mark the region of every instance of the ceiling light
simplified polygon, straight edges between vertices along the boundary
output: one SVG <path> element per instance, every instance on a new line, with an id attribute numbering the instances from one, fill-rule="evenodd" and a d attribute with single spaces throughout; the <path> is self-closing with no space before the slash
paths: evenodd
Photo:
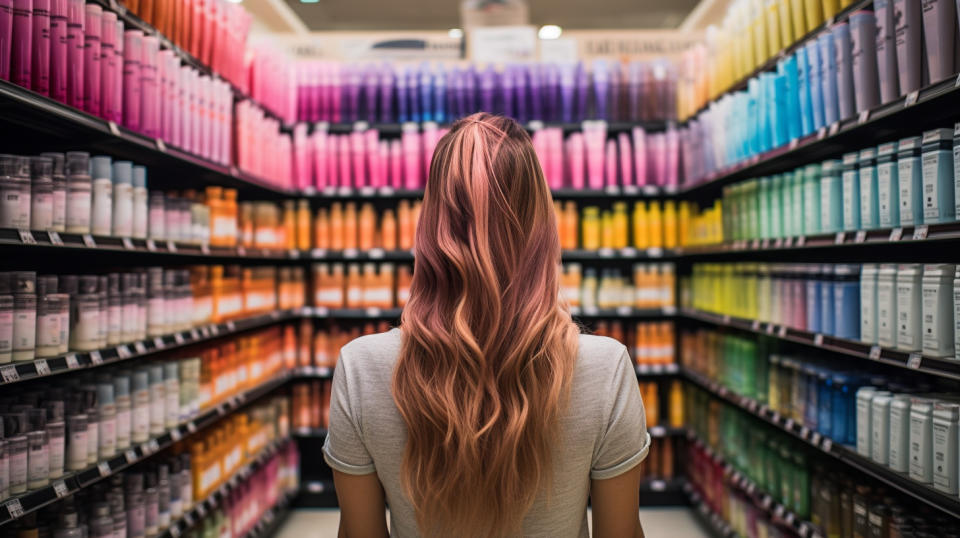
<path id="1" fill-rule="evenodd" d="M 557 39 L 561 36 L 562 32 L 562 28 L 556 25 L 544 25 L 539 29 L 538 36 L 540 39 L 545 40 Z"/>
<path id="2" fill-rule="evenodd" d="M 459 39 L 463 38 L 463 30 L 459 28 L 453 28 L 448 31 L 448 37 L 452 38 L 453 39 Z"/>
<path id="3" fill-rule="evenodd" d="M 318 0 L 300 0 L 301 3 L 308 4 L 317 3 L 320 1 Z"/>

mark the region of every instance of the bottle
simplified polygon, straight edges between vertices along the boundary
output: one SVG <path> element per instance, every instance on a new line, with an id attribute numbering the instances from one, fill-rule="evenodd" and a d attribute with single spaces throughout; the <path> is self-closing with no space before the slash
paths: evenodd
<path id="1" fill-rule="evenodd" d="M 159 497 L 157 485 L 157 476 L 155 471 L 151 470 L 144 473 L 144 484 L 145 486 L 143 495 L 144 503 L 144 528 L 146 537 L 156 537 L 159 533 Z"/>
<path id="2" fill-rule="evenodd" d="M 36 272 L 21 271 L 13 273 L 13 291 L 14 303 L 12 357 L 14 361 L 32 360 L 35 356 L 37 307 L 36 284 Z"/>
<path id="3" fill-rule="evenodd" d="M 72 391 L 67 409 L 67 430 L 68 440 L 67 444 L 66 467 L 67 471 L 78 471 L 86 468 L 88 438 L 87 440 L 88 421 L 83 404 L 82 393 Z"/>
<path id="4" fill-rule="evenodd" d="M 30 430 L 27 434 L 28 444 L 28 452 L 27 487 L 32 490 L 41 488 L 49 484 L 50 473 L 49 460 L 49 444 L 47 435 L 46 410 L 39 408 L 33 408 L 26 411 Z"/>
<path id="5" fill-rule="evenodd" d="M 166 464 L 161 463 L 157 467 L 157 493 L 158 503 L 157 520 L 159 529 L 164 529 L 170 526 L 172 513 L 171 504 L 171 492 L 170 467 Z"/>
<path id="6" fill-rule="evenodd" d="M 46 231 L 53 229 L 53 160 L 48 157 L 30 157 L 31 186 L 30 229 Z"/>
<path id="7" fill-rule="evenodd" d="M 94 156 L 92 160 L 92 186 L 91 231 L 94 235 L 107 236 L 111 235 L 113 222 L 112 215 L 113 204 L 112 199 L 113 186 L 112 181 L 112 169 L 111 158 L 106 156 Z"/>
<path id="8" fill-rule="evenodd" d="M 100 422 L 99 409 L 97 403 L 97 389 L 95 385 L 84 385 L 80 387 L 83 395 L 87 418 L 87 454 L 86 465 L 93 465 L 98 461 L 99 449 L 99 434 Z"/>
<path id="9" fill-rule="evenodd" d="M 4 428 L 7 441 L 6 445 L 9 474 L 8 480 L 10 495 L 18 495 L 27 492 L 28 460 L 27 416 L 22 412 L 10 412 L 3 414 Z"/>
<path id="10" fill-rule="evenodd" d="M 121 275 L 118 273 L 112 273 L 108 275 L 108 281 L 106 289 L 107 297 L 107 340 L 106 344 L 110 346 L 115 346 L 123 342 L 123 300 L 120 290 L 120 281 Z"/>
<path id="11" fill-rule="evenodd" d="M 102 378 L 97 385 L 97 395 L 99 422 L 98 441 L 98 459 L 106 459 L 115 455 L 117 444 L 116 421 L 116 407 L 113 381 L 110 377 Z"/>
<path id="12" fill-rule="evenodd" d="M 115 402 L 116 404 L 116 447 L 118 451 L 125 450 L 131 446 L 132 412 L 131 410 L 130 383 L 130 375 L 126 372 L 118 372 L 113 378 Z"/>
<path id="13" fill-rule="evenodd" d="M 134 207 L 133 166 L 130 161 L 118 161 L 113 164 L 113 190 L 112 235 L 116 237 L 134 237 Z"/>
<path id="14" fill-rule="evenodd" d="M 9 478 L 10 472 L 9 463 L 7 455 L 7 441 L 4 432 L 4 422 L 0 416 L 0 499 L 5 499 L 10 496 L 9 485 Z"/>
<path id="15" fill-rule="evenodd" d="M 90 174 L 90 158 L 89 153 L 81 152 L 67 152 L 66 157 L 66 178 L 67 182 L 66 201 L 66 232 L 72 233 L 89 234 L 90 229 L 92 188 L 92 182 Z"/>
<path id="16" fill-rule="evenodd" d="M 127 538 L 146 538 L 146 520 L 143 486 L 143 474 L 136 472 L 131 472 L 124 475 L 124 489 L 125 495 L 124 499 L 126 507 L 127 517 Z"/>
<path id="17" fill-rule="evenodd" d="M 166 429 L 172 429 L 178 425 L 180 418 L 180 409 L 179 364 L 176 360 L 163 363 L 165 404 L 165 416 L 164 425 Z"/>
<path id="18" fill-rule="evenodd" d="M 92 517 L 89 519 L 88 524 L 90 529 L 89 538 L 112 538 L 114 529 L 114 520 L 111 514 L 110 505 L 106 502 L 98 502 L 93 505 Z"/>
<path id="19" fill-rule="evenodd" d="M 131 230 L 131 237 L 138 239 L 144 239 L 147 237 L 149 208 L 148 207 L 147 174 L 145 166 L 132 166 L 132 194 L 131 209 L 132 213 Z"/>
<path id="20" fill-rule="evenodd" d="M 65 232 L 67 188 L 67 181 L 64 171 L 64 166 L 65 156 L 61 153 L 42 153 L 40 156 L 50 158 L 52 162 L 51 178 L 53 183 L 52 198 L 52 213 L 50 230 L 60 232 Z"/>
<path id="21" fill-rule="evenodd" d="M 64 475 L 66 442 L 65 403 L 62 394 L 58 394 L 54 399 L 48 399 L 45 404 L 46 410 L 47 435 L 49 442 L 48 456 L 49 460 L 49 479 L 59 479 Z"/>
<path id="22" fill-rule="evenodd" d="M 310 214 L 309 201 L 305 199 L 298 200 L 296 219 L 296 248 L 300 250 L 309 250 L 311 246 Z"/>
<path id="23" fill-rule="evenodd" d="M 53 538 L 83 538 L 85 535 L 84 529 L 80 528 L 78 522 L 78 514 L 72 510 L 62 514 L 60 520 L 59 526 L 53 534 Z"/>
<path id="24" fill-rule="evenodd" d="M 28 157 L 24 157 L 12 155 L 0 155 L 0 227 L 10 228 L 29 229 L 31 224 L 31 202 L 30 161 Z"/>
<path id="25" fill-rule="evenodd" d="M 139 368 L 132 373 L 132 409 L 131 432 L 131 441 L 134 443 L 141 443 L 145 442 L 149 439 L 150 429 L 150 392 L 149 373 L 146 368 Z"/>

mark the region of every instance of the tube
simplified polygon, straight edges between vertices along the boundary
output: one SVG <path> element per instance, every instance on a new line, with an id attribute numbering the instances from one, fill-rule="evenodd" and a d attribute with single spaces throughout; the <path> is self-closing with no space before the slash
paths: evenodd
<path id="1" fill-rule="evenodd" d="M 93 115 L 99 116 L 101 112 L 101 56 L 100 36 L 102 29 L 102 8 L 95 4 L 86 4 L 85 11 L 84 40 L 85 44 L 84 53 L 84 110 Z"/>
<path id="2" fill-rule="evenodd" d="M 874 5 L 876 20 L 876 51 L 878 62 L 878 72 L 881 102 L 886 103 L 900 97 L 895 34 L 894 0 L 875 0 Z"/>
<path id="3" fill-rule="evenodd" d="M 927 59 L 927 63 L 929 67 L 930 83 L 936 83 L 955 74 L 954 65 L 954 43 L 957 19 L 955 1 L 945 0 L 922 0 L 923 20 L 923 29 Z"/>
<path id="4" fill-rule="evenodd" d="M 902 94 L 907 94 L 920 89 L 922 82 L 921 43 L 921 31 L 922 21 L 920 0 L 893 0 L 894 11 L 896 48 L 900 90 Z"/>
<path id="5" fill-rule="evenodd" d="M 854 87 L 853 64 L 850 26 L 845 22 L 835 24 L 832 31 L 836 52 L 838 109 L 840 121 L 854 116 Z"/>
<path id="6" fill-rule="evenodd" d="M 32 21 L 32 0 L 13 0 L 11 78 L 13 83 L 30 90 L 32 83 L 31 71 L 32 35 L 33 26 Z"/>
<path id="7" fill-rule="evenodd" d="M 31 73 L 32 77 L 32 90 L 49 97 L 50 69 L 50 53 L 51 49 L 50 32 L 50 0 L 33 0 L 32 18 L 33 22 L 32 36 L 33 40 L 32 63 Z"/>
<path id="8" fill-rule="evenodd" d="M 872 12 L 863 10 L 853 13 L 850 17 L 850 26 L 852 35 L 853 57 L 853 66 L 856 106 L 857 113 L 873 109 L 880 104 L 880 94 L 878 74 L 876 26 L 876 18 Z"/>

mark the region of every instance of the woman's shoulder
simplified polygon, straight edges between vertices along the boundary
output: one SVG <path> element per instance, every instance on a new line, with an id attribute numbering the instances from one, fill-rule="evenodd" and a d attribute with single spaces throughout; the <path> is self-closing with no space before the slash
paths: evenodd
<path id="1" fill-rule="evenodd" d="M 586 362 L 593 366 L 596 363 L 617 365 L 619 361 L 627 352 L 627 348 L 620 342 L 612 338 L 601 336 L 585 334 L 579 336 L 578 362 Z"/>
<path id="2" fill-rule="evenodd" d="M 348 367 L 354 364 L 362 364 L 372 366 L 383 366 L 392 365 L 396 360 L 399 354 L 401 346 L 401 333 L 399 329 L 392 329 L 385 332 L 362 336 L 351 341 L 341 348 L 338 363 Z"/>

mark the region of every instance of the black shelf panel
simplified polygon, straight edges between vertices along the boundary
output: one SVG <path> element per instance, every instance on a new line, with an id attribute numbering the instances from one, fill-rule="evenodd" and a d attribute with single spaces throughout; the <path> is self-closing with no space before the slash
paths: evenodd
<path id="1" fill-rule="evenodd" d="M 676 363 L 671 363 L 667 364 L 636 364 L 635 369 L 638 377 L 673 376 L 679 374 L 680 370 Z"/>
<path id="2" fill-rule="evenodd" d="M 793 254 L 800 258 L 814 252 L 829 254 L 842 254 L 847 257 L 864 254 L 879 253 L 887 254 L 910 248 L 907 254 L 914 254 L 921 246 L 935 251 L 942 248 L 943 244 L 960 240 L 960 222 L 949 223 L 933 224 L 879 229 L 774 239 L 760 239 L 735 241 L 717 245 L 686 247 L 678 249 L 678 256 L 685 259 L 728 257 L 735 258 L 744 255 L 751 255 L 752 259 L 760 255 L 782 259 L 785 254 Z"/>
<path id="3" fill-rule="evenodd" d="M 181 262 L 189 258 L 209 260 L 242 261 L 262 260 L 271 262 L 301 259 L 301 250 L 289 250 L 239 247 L 224 247 L 178 241 L 97 236 L 89 234 L 61 233 L 52 231 L 26 230 L 6 228 L 0 228 L 0 248 L 23 247 L 33 249 L 29 252 L 62 253 L 68 255 L 87 253 L 105 258 L 115 256 L 138 256 L 142 257 L 165 256 L 176 257 L 176 262 Z M 58 251 L 49 249 L 68 249 Z"/>
<path id="4" fill-rule="evenodd" d="M 683 484 L 683 490 L 693 508 L 693 512 L 697 517 L 703 528 L 708 531 L 710 535 L 716 538 L 733 538 L 738 535 L 720 515 L 713 511 L 693 485 L 689 483 Z"/>
<path id="5" fill-rule="evenodd" d="M 775 501 L 772 496 L 762 490 L 751 480 L 738 471 L 720 455 L 700 439 L 693 432 L 689 432 L 687 439 L 699 446 L 717 465 L 723 467 L 725 480 L 729 486 L 737 490 L 748 498 L 754 506 L 762 510 L 772 522 L 779 526 L 784 527 L 802 538 L 824 538 L 816 525 L 801 518 L 783 505 Z"/>
<path id="6" fill-rule="evenodd" d="M 196 188 L 201 185 L 218 185 L 238 189 L 245 197 L 264 198 L 290 197 L 296 193 L 272 186 L 267 182 L 239 171 L 236 167 L 219 164 L 181 150 L 68 106 L 0 79 L 0 117 L 5 128 L 0 131 L 0 143 L 4 143 L 5 151 L 35 153 L 39 147 L 46 151 L 61 150 L 87 150 L 104 153 L 116 158 L 123 158 L 150 167 L 148 186 L 152 188 Z"/>
<path id="7" fill-rule="evenodd" d="M 385 309 L 375 308 L 345 308 L 331 309 L 324 307 L 308 307 L 304 310 L 309 311 L 309 315 L 315 318 L 326 319 L 363 320 L 378 320 L 385 319 L 390 320 L 399 319 L 402 311 L 400 308 L 389 308 Z"/>
<path id="8" fill-rule="evenodd" d="M 623 261 L 656 260 L 669 260 L 676 257 L 676 251 L 672 249 L 655 248 L 639 249 L 629 247 L 620 249 L 605 248 L 594 250 L 577 249 L 573 250 L 563 250 L 561 259 L 566 262 L 600 262 Z M 318 261 L 341 262 L 385 261 L 400 262 L 412 262 L 415 254 L 410 250 L 386 250 L 378 248 L 364 250 L 360 249 L 330 250 L 326 249 L 316 249 L 303 253 L 303 257 L 308 257 L 312 260 Z M 294 256 L 292 251 L 289 255 Z"/>
<path id="9" fill-rule="evenodd" d="M 132 342 L 88 352 L 76 351 L 50 358 L 10 363 L 0 367 L 0 387 L 23 381 L 112 364 L 127 360 L 140 358 L 160 352 L 173 350 L 216 338 L 233 335 L 286 320 L 298 319 L 300 312 L 296 310 L 277 311 L 238 320 L 206 325 L 188 330 Z"/>
<path id="10" fill-rule="evenodd" d="M 0 512 L 0 526 L 41 508 L 115 474 L 132 465 L 143 461 L 198 431 L 208 427 L 224 417 L 267 394 L 287 382 L 291 378 L 288 372 L 231 397 L 215 407 L 202 412 L 192 420 L 187 421 L 159 436 L 133 446 L 114 456 L 82 471 L 76 472 L 54 481 L 48 486 L 3 500 Z"/>
<path id="11" fill-rule="evenodd" d="M 681 197 L 705 200 L 717 197 L 722 187 L 741 180 L 784 171 L 831 157 L 837 157 L 845 151 L 857 150 L 900 138 L 911 134 L 918 135 L 924 130 L 936 127 L 953 127 L 953 121 L 960 116 L 960 77 L 945 80 L 893 101 L 859 116 L 838 122 L 811 135 L 742 162 L 704 181 L 684 187 L 681 191 Z"/>
<path id="12" fill-rule="evenodd" d="M 292 435 L 296 438 L 325 439 L 327 435 L 327 428 L 292 428 Z"/>
<path id="13" fill-rule="evenodd" d="M 294 369 L 294 376 L 299 379 L 332 379 L 334 368 L 313 366 L 302 366 Z"/>
<path id="14" fill-rule="evenodd" d="M 554 200 L 610 201 L 672 198 L 678 194 L 680 188 L 673 186 L 614 186 L 603 189 L 585 189 L 563 188 L 551 190 Z M 387 200 L 414 200 L 423 198 L 424 189 L 395 189 L 391 187 L 362 187 L 358 188 L 350 187 L 327 187 L 319 190 L 311 187 L 304 190 L 302 195 L 308 198 L 325 201 L 364 201 Z"/>
<path id="15" fill-rule="evenodd" d="M 698 115 L 719 99 L 730 93 L 747 89 L 749 80 L 758 76 L 762 73 L 776 70 L 778 61 L 787 56 L 791 55 L 810 40 L 816 38 L 821 32 L 832 27 L 835 23 L 847 20 L 852 13 L 867 8 L 873 4 L 873 0 L 860 0 L 843 9 L 835 16 L 821 24 L 765 62 L 749 73 L 693 114 L 694 117 Z"/>
<path id="16" fill-rule="evenodd" d="M 313 249 L 304 254 L 314 261 L 323 262 L 363 262 L 367 261 L 378 262 L 412 262 L 414 258 L 413 252 L 409 250 L 386 250 L 379 248 L 367 249 L 369 250 L 355 249 L 334 250 L 322 249 Z"/>
<path id="17" fill-rule="evenodd" d="M 925 355 L 916 352 L 912 353 L 851 340 L 838 338 L 818 333 L 814 333 L 768 323 L 762 323 L 756 320 L 748 320 L 693 310 L 684 309 L 681 316 L 714 325 L 729 327 L 758 334 L 768 335 L 782 340 L 814 347 L 821 350 L 833 352 L 907 369 L 934 376 L 956 380 L 960 380 L 960 361 L 947 358 L 939 358 Z"/>
<path id="18" fill-rule="evenodd" d="M 309 186 L 299 196 L 311 199 L 334 202 L 339 201 L 411 200 L 423 199 L 424 189 L 395 189 L 391 187 L 363 187 L 359 188 L 349 187 L 327 187 L 319 190 Z"/>
<path id="19" fill-rule="evenodd" d="M 290 439 L 282 438 L 273 441 L 260 451 L 254 459 L 240 468 L 216 490 L 204 499 L 198 502 L 180 518 L 171 522 L 170 528 L 159 534 L 160 538 L 178 538 L 216 509 L 229 495 L 239 485 L 246 481 L 253 473 L 263 465 L 287 443 Z M 290 503 L 289 498 L 285 502 Z"/>
<path id="20" fill-rule="evenodd" d="M 750 398 L 737 394 L 721 385 L 689 370 L 684 370 L 685 377 L 701 388 L 773 426 L 806 443 L 821 453 L 832 456 L 855 470 L 868 475 L 880 482 L 914 499 L 939 510 L 952 517 L 960 517 L 960 498 L 942 493 L 929 486 L 913 481 L 908 477 L 876 463 L 858 454 L 854 448 L 835 443 L 830 439 L 789 418 L 784 417 L 764 404 Z"/>
<path id="21" fill-rule="evenodd" d="M 651 261 L 670 260 L 677 257 L 675 249 L 666 249 L 658 247 L 639 249 L 630 247 L 619 249 L 603 248 L 595 250 L 586 250 L 582 249 L 572 250 L 563 250 L 562 255 L 563 262 L 576 262 L 580 261 L 591 262 L 626 261 L 640 261 L 647 260 Z"/>

